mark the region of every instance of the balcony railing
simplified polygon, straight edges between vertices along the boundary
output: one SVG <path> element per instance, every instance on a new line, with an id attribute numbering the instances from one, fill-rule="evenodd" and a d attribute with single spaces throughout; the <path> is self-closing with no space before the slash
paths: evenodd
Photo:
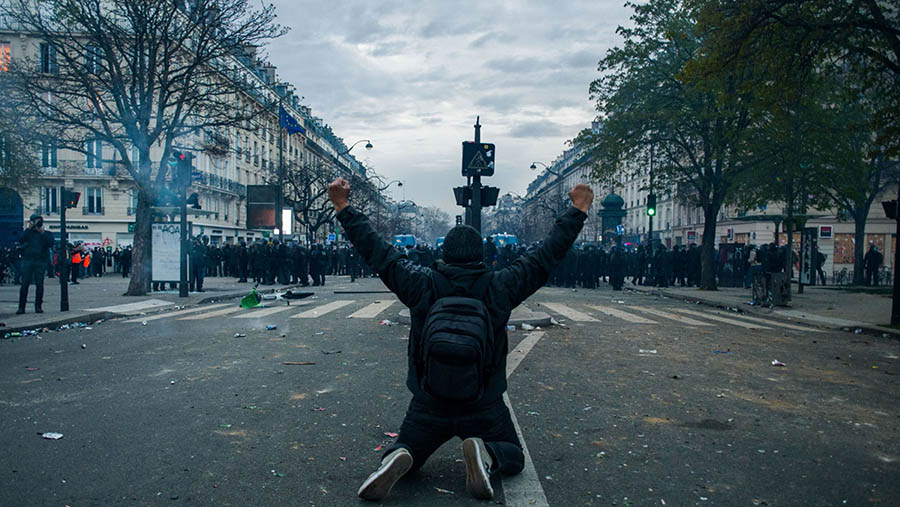
<path id="1" fill-rule="evenodd" d="M 96 207 L 84 206 L 81 212 L 85 215 L 104 215 L 104 207 Z"/>
<path id="2" fill-rule="evenodd" d="M 242 197 L 246 195 L 246 186 L 233 180 L 212 174 L 202 172 L 197 175 L 195 175 L 194 180 L 195 183 L 204 185 L 219 189 L 236 194 Z"/>

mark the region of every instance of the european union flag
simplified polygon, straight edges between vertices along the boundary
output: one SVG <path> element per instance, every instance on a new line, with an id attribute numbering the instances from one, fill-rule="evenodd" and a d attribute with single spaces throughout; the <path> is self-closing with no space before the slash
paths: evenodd
<path id="1" fill-rule="evenodd" d="M 300 124 L 300 123 L 287 113 L 287 111 L 281 106 L 279 106 L 280 126 L 285 128 L 289 135 L 300 133 L 305 135 L 306 131 Z"/>

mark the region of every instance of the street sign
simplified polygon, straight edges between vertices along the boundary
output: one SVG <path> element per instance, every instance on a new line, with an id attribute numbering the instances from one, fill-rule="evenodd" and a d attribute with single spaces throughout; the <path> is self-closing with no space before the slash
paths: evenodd
<path id="1" fill-rule="evenodd" d="M 624 235 L 625 231 L 625 230 L 624 226 L 620 224 L 616 226 L 616 234 L 619 235 Z"/>
<path id="2" fill-rule="evenodd" d="M 463 142 L 462 175 L 466 177 L 473 176 L 491 176 L 494 174 L 495 160 L 495 148 L 494 144 L 488 143 Z"/>
<path id="3" fill-rule="evenodd" d="M 334 233 L 329 233 L 328 236 L 328 242 L 331 243 L 335 242 L 336 240 L 336 234 Z"/>
<path id="4" fill-rule="evenodd" d="M 127 232 L 130 233 L 134 233 L 135 225 L 135 223 L 128 223 L 127 226 Z"/>

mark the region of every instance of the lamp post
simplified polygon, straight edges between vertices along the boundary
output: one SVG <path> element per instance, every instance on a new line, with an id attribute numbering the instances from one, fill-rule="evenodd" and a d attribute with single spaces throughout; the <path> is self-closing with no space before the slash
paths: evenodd
<path id="1" fill-rule="evenodd" d="M 370 140 L 366 139 L 362 139 L 354 143 L 345 151 L 340 152 L 337 156 L 341 156 L 347 154 L 357 145 L 362 142 L 366 142 L 365 148 L 370 151 L 373 147 L 373 146 Z"/>
<path id="2" fill-rule="evenodd" d="M 561 211 L 557 208 L 561 207 L 562 199 L 561 195 L 562 191 L 561 171 L 555 171 L 549 166 L 539 161 L 535 161 L 530 164 L 530 169 L 533 170 L 537 169 L 537 165 L 541 165 L 552 175 L 556 176 L 557 196 L 557 202 L 554 208 L 555 215 Z"/>

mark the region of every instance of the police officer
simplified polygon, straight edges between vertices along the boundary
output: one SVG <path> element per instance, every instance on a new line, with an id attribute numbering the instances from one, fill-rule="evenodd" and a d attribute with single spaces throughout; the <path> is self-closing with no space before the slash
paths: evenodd
<path id="1" fill-rule="evenodd" d="M 52 234 L 43 228 L 43 217 L 34 213 L 30 218 L 28 227 L 24 232 L 20 240 L 19 247 L 21 258 L 20 276 L 21 282 L 17 314 L 24 314 L 30 284 L 35 284 L 35 313 L 43 313 L 42 306 L 43 299 L 45 270 L 49 263 L 54 240 Z"/>

